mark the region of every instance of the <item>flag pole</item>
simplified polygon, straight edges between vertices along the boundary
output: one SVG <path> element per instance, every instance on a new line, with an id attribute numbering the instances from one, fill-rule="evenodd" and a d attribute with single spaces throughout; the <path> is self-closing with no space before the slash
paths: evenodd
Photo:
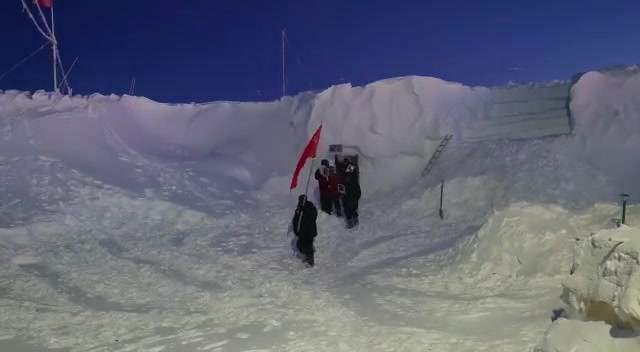
<path id="1" fill-rule="evenodd" d="M 305 203 L 308 198 L 308 192 L 312 173 L 313 173 L 314 166 L 315 160 L 317 158 L 313 158 L 310 167 L 310 169 L 306 186 L 305 191 Z M 297 231 L 299 232 L 300 230 L 302 217 L 304 208 L 302 208 L 300 214 L 300 215 L 297 226 Z"/>
<path id="2" fill-rule="evenodd" d="M 311 176 L 313 172 L 314 165 L 316 158 L 313 158 L 310 167 L 310 169 L 306 186 L 305 191 L 305 198 L 307 198 L 307 196 L 309 188 Z"/>

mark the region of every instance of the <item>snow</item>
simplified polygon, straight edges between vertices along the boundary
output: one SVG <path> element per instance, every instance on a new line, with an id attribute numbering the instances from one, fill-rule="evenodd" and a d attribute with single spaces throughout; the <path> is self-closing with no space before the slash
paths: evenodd
<path id="1" fill-rule="evenodd" d="M 567 301 L 572 313 L 581 315 L 584 319 L 593 320 L 602 320 L 615 326 L 631 328 L 640 326 L 640 273 L 638 272 L 640 264 L 639 258 L 640 248 L 640 229 L 626 227 L 621 229 L 601 231 L 591 236 L 578 247 L 572 268 L 572 274 L 563 284 Z"/>
<path id="2" fill-rule="evenodd" d="M 620 331 L 611 328 L 611 326 L 601 322 L 580 322 L 563 319 L 559 319 L 553 323 L 551 328 L 546 332 L 544 342 L 533 351 L 536 352 L 545 352 L 549 351 L 558 352 L 570 351 L 591 352 L 609 351 L 624 352 L 630 352 L 637 351 L 639 346 L 637 334 Z"/>
<path id="3" fill-rule="evenodd" d="M 353 87 L 349 84 L 335 86 L 315 95 L 307 93 L 270 103 L 246 103 L 226 102 L 174 105 L 160 104 L 145 98 L 124 96 L 54 97 L 43 92 L 33 94 L 12 91 L 0 96 L 0 104 L 10 120 L 5 130 L 13 136 L 23 135 L 25 139 L 39 142 L 33 146 L 42 154 L 61 159 L 70 159 L 85 172 L 93 172 L 94 177 L 110 177 L 109 182 L 130 183 L 134 175 L 109 175 L 122 162 L 104 149 L 117 148 L 129 158 L 141 159 L 140 155 L 157 157 L 182 165 L 196 161 L 201 175 L 249 190 L 255 190 L 273 175 L 289 175 L 294 159 L 321 122 L 324 126 L 320 144 L 321 156 L 326 156 L 329 144 L 356 146 L 362 157 L 362 182 L 365 195 L 386 192 L 415 183 L 443 137 L 449 133 L 462 141 L 543 137 L 569 133 L 569 119 L 563 106 L 569 93 L 565 86 L 532 88 L 496 90 L 480 87 L 472 88 L 434 78 L 410 76 L 376 82 L 364 87 Z M 544 100 L 542 107 L 532 109 L 531 104 L 504 101 L 505 94 L 521 100 L 524 93 L 531 101 Z M 554 109 L 552 115 L 544 114 L 549 105 Z M 29 116 L 18 122 L 16 115 Z M 59 137 L 66 134 L 73 135 L 73 139 Z M 101 160 L 99 166 L 92 160 Z"/>
<path id="4" fill-rule="evenodd" d="M 448 269 L 453 270 L 458 274 L 463 273 L 465 277 L 471 277 L 486 284 L 495 276 L 508 277 L 515 280 L 519 278 L 534 278 L 539 275 L 550 276 L 562 275 L 570 263 L 574 239 L 581 237 L 581 231 L 592 226 L 610 226 L 593 215 L 605 211 L 611 219 L 619 209 L 615 207 L 600 209 L 590 209 L 574 213 L 556 205 L 516 203 L 493 215 L 483 227 L 479 229 L 476 235 L 462 240 L 454 251 L 456 260 Z M 589 219 L 595 223 L 587 223 L 578 219 L 585 213 L 590 214 Z"/>
<path id="5" fill-rule="evenodd" d="M 528 351 L 602 350 L 630 350 L 640 342 L 637 333 L 627 327 L 613 329 L 608 321 L 588 321 L 570 304 L 602 294 L 625 322 L 637 318 L 636 268 L 633 233 L 640 224 L 640 208 L 631 203 L 627 210 L 627 228 L 615 229 L 614 218 L 620 218 L 619 192 L 630 192 L 633 204 L 637 193 L 636 119 L 640 108 L 637 104 L 637 70 L 619 69 L 586 73 L 575 80 L 490 88 L 472 87 L 428 77 L 401 77 L 356 87 L 347 84 L 266 103 L 217 102 L 202 104 L 162 104 L 140 97 L 101 95 L 65 97 L 43 92 L 0 91 L 0 314 L 0 350 L 187 351 Z M 331 143 L 355 146 L 361 155 L 362 192 L 359 228 L 346 231 L 343 220 L 319 214 L 316 267 L 307 270 L 292 254 L 289 227 L 299 189 L 288 192 L 291 173 L 301 150 L 322 122 L 321 158 Z M 625 241 L 606 270 L 619 268 L 608 282 L 595 274 L 610 237 Z M 603 234 L 598 247 L 584 247 L 583 266 L 570 276 L 576 243 L 590 243 L 590 233 Z M 419 176 L 445 134 L 455 135 L 426 178 Z M 573 288 L 575 300 L 560 300 L 563 285 Z M 573 284 L 569 277 L 577 275 L 592 280 L 592 286 Z M 444 180 L 443 219 L 439 218 L 440 181 Z"/>
<path id="6" fill-rule="evenodd" d="M 546 333 L 540 351 L 634 351 L 638 349 L 640 333 L 640 263 L 639 259 L 640 247 L 640 228 L 624 226 L 620 228 L 599 231 L 586 238 L 578 238 L 571 266 L 570 275 L 564 280 L 562 297 L 567 309 L 567 316 L 575 320 L 562 319 L 551 326 Z"/>
<path id="7" fill-rule="evenodd" d="M 610 174 L 613 181 L 629 193 L 638 193 L 640 186 L 637 181 L 640 176 L 640 159 L 631 156 L 640 148 L 640 139 L 638 135 L 640 131 L 640 102 L 637 93 L 640 88 L 640 76 L 637 70 L 632 68 L 601 72 L 589 72 L 582 75 L 571 91 L 571 109 L 574 114 L 576 138 L 576 153 L 595 167 L 602 170 L 616 170 Z"/>
<path id="8" fill-rule="evenodd" d="M 568 107 L 570 83 L 557 82 L 553 84 L 539 85 L 514 86 L 501 88 L 493 88 L 492 93 L 493 97 L 491 107 L 485 119 L 474 121 L 468 125 L 464 132 L 464 140 L 475 141 L 506 138 L 513 139 L 538 138 L 548 136 L 568 134 L 571 130 Z"/>

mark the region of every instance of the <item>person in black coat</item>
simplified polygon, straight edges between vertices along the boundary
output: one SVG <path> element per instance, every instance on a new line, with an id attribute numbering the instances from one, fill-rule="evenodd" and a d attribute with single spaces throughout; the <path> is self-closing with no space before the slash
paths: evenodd
<path id="1" fill-rule="evenodd" d="M 303 262 L 305 262 L 310 266 L 314 266 L 314 240 L 317 235 L 317 229 L 316 222 L 318 213 L 316 208 L 312 202 L 308 200 L 305 195 L 300 195 L 298 199 L 298 205 L 295 211 L 292 223 L 294 233 L 297 238 L 297 248 L 305 257 Z"/>
<path id="2" fill-rule="evenodd" d="M 351 228 L 359 224 L 359 220 L 358 207 L 361 196 L 361 189 L 359 183 L 359 177 L 357 168 L 352 163 L 348 162 L 345 171 L 343 179 L 344 190 L 343 203 L 343 209 L 347 224 L 347 228 Z"/>

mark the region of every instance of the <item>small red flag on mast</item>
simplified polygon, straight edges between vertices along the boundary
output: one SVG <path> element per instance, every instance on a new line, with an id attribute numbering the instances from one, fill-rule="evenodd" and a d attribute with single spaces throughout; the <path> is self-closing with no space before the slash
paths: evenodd
<path id="1" fill-rule="evenodd" d="M 41 7 L 46 8 L 51 8 L 53 0 L 37 0 L 37 4 Z"/>

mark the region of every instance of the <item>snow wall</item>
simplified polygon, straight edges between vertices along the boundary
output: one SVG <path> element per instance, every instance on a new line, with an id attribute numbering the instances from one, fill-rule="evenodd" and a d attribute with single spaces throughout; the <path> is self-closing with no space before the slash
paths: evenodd
<path id="1" fill-rule="evenodd" d="M 125 183 L 132 178 L 119 165 L 126 159 L 135 159 L 142 163 L 150 158 L 177 163 L 197 163 L 202 178 L 232 180 L 238 188 L 256 189 L 272 176 L 290 176 L 301 150 L 321 122 L 324 126 L 320 144 L 320 156 L 325 156 L 329 144 L 339 143 L 357 146 L 362 156 L 362 182 L 365 195 L 387 191 L 416 182 L 443 135 L 454 134 L 453 143 L 475 142 L 499 139 L 539 138 L 570 133 L 573 122 L 581 144 L 575 152 L 602 155 L 595 163 L 601 168 L 622 167 L 634 175 L 640 175 L 639 158 L 624 152 L 636 147 L 640 142 L 633 137 L 640 127 L 637 121 L 640 102 L 634 95 L 640 87 L 637 70 L 627 68 L 610 72 L 589 72 L 581 76 L 575 84 L 565 81 L 497 88 L 470 87 L 433 78 L 415 76 L 383 80 L 363 87 L 353 87 L 349 84 L 334 86 L 320 93 L 305 93 L 274 102 L 258 103 L 217 102 L 206 104 L 161 104 L 141 97 L 119 96 L 60 97 L 42 92 L 30 93 L 10 91 L 0 94 L 0 124 L 3 134 L 0 144 L 0 158 L 5 151 L 29 153 L 33 151 L 72 162 L 82 171 L 103 176 L 112 169 L 113 182 Z M 608 147 L 610 139 L 619 142 L 616 147 Z M 612 151 L 619 159 L 610 159 Z M 75 138 L 62 138 L 71 134 Z"/>
<path id="2" fill-rule="evenodd" d="M 481 141 L 493 139 L 518 139 L 535 138 L 566 134 L 571 131 L 571 124 L 569 106 L 569 93 L 572 83 L 563 81 L 554 81 L 546 84 L 508 87 L 502 88 L 493 88 L 492 93 L 493 97 L 488 116 L 483 119 L 470 121 L 469 125 L 465 126 L 462 137 L 466 141 Z"/>

